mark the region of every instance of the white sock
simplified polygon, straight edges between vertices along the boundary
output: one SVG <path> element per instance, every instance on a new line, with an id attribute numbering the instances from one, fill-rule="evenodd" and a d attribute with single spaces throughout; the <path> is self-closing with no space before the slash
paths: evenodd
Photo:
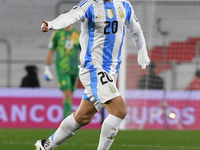
<path id="1" fill-rule="evenodd" d="M 97 150 L 108 150 L 112 144 L 116 135 L 118 131 L 118 128 L 120 124 L 122 121 L 123 120 L 113 115 L 109 114 L 105 120 L 104 121 L 102 125 L 101 130 L 100 138 L 98 148 Z"/>
<path id="2" fill-rule="evenodd" d="M 55 133 L 48 138 L 50 141 L 50 145 L 48 146 L 53 147 L 62 143 L 74 135 L 82 126 L 76 122 L 75 117 L 74 119 L 74 114 L 72 114 L 70 115 L 62 121 L 59 127 L 55 132 Z"/>

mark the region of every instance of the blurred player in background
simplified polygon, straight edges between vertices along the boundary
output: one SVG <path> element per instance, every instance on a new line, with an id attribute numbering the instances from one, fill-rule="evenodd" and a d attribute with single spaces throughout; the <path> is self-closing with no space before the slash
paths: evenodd
<path id="1" fill-rule="evenodd" d="M 127 113 L 126 105 L 116 86 L 117 75 L 120 67 L 121 62 L 120 58 L 125 31 L 125 24 L 130 31 L 133 40 L 138 50 L 138 63 L 141 65 L 143 72 L 150 61 L 147 54 L 146 43 L 142 31 L 131 4 L 126 0 L 83 0 L 69 12 L 61 15 L 52 21 L 43 21 L 41 28 L 43 32 L 47 32 L 50 29 L 57 29 L 64 28 L 77 21 L 81 21 L 81 31 L 80 40 L 81 48 L 80 59 L 81 63 L 79 67 L 79 76 L 82 83 L 85 88 L 81 102 L 76 112 L 64 119 L 57 130 L 47 140 L 38 140 L 35 145 L 37 150 L 51 150 L 71 137 L 83 126 L 91 122 L 92 118 L 98 111 L 104 107 L 108 110 L 109 114 L 104 121 L 101 128 L 101 133 L 97 150 L 108 150 L 112 144 L 122 121 L 125 117 Z"/>
<path id="2" fill-rule="evenodd" d="M 29 88 L 27 87 L 34 88 L 38 88 L 40 87 L 40 83 L 38 77 L 38 68 L 34 65 L 28 65 L 24 67 L 26 68 L 25 69 L 27 73 L 22 79 L 21 82 L 20 87 L 25 88 Z"/>
<path id="3" fill-rule="evenodd" d="M 50 70 L 50 64 L 52 63 L 53 55 L 54 57 L 54 52 L 56 52 L 56 69 L 57 77 L 59 84 L 61 91 L 62 89 L 63 95 L 63 104 L 64 118 L 71 114 L 72 112 L 72 98 L 73 92 L 76 88 L 78 79 L 78 75 L 79 69 L 78 70 L 79 58 L 79 53 L 80 49 L 79 38 L 80 32 L 72 28 L 72 25 L 69 25 L 69 26 L 63 29 L 57 30 L 52 33 L 50 42 L 49 43 L 49 51 L 47 56 L 45 69 L 44 73 L 45 79 L 49 81 L 53 78 L 52 74 Z"/>
<path id="4" fill-rule="evenodd" d="M 149 65 L 148 69 L 148 73 L 144 75 L 139 79 L 137 88 L 140 89 L 163 89 L 164 87 L 164 82 L 162 78 L 155 73 L 156 65 L 154 62 L 151 62 Z"/>
<path id="5" fill-rule="evenodd" d="M 186 90 L 200 90 L 200 69 L 197 69 L 195 73 L 195 75 L 192 80 L 186 88 Z"/>

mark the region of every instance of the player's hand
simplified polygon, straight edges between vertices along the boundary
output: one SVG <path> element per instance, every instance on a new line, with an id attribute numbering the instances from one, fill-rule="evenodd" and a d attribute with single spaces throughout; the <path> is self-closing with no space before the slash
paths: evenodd
<path id="1" fill-rule="evenodd" d="M 53 78 L 53 76 L 50 70 L 50 67 L 49 66 L 45 66 L 44 73 L 44 77 L 47 81 L 51 81 Z"/>
<path id="2" fill-rule="evenodd" d="M 147 66 L 149 65 L 150 61 L 149 57 L 148 56 L 146 48 L 144 48 L 138 51 L 138 56 L 137 60 L 139 65 L 140 65 L 143 72 L 144 72 Z"/>
<path id="3" fill-rule="evenodd" d="M 48 22 L 44 20 L 42 20 L 43 23 L 41 27 L 42 32 L 48 32 L 49 30 L 48 26 Z"/>

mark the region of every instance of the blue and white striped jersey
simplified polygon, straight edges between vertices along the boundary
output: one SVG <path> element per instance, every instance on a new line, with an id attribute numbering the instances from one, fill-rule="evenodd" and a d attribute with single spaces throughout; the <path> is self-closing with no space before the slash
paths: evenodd
<path id="1" fill-rule="evenodd" d="M 77 21 L 81 20 L 81 34 L 79 40 L 80 40 L 81 48 L 80 60 L 81 62 L 80 66 L 85 68 L 100 67 L 109 73 L 114 74 L 118 73 L 121 61 L 120 57 L 121 55 L 122 46 L 125 33 L 125 25 L 127 26 L 132 35 L 133 40 L 138 50 L 142 49 L 146 50 L 146 46 L 144 37 L 139 23 L 134 12 L 133 8 L 128 0 L 113 0 L 112 2 L 108 2 L 101 0 L 83 0 L 69 12 L 61 15 L 54 20 L 49 22 L 49 29 L 58 29 L 66 27 L 71 24 Z"/>

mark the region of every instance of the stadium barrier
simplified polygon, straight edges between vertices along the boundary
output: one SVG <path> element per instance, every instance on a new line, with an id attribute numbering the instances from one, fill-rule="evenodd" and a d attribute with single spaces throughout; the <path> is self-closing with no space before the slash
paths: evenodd
<path id="1" fill-rule="evenodd" d="M 0 127 L 3 128 L 57 128 L 61 122 L 63 118 L 62 99 L 62 94 L 59 89 L 43 89 L 35 88 L 37 89 L 25 88 L 22 89 L 18 88 L 1 88 L 0 93 Z M 101 122 L 101 112 L 98 112 L 94 117 L 92 122 L 88 125 L 83 128 L 100 128 Z M 76 94 L 84 92 L 81 90 L 76 90 L 75 95 L 73 99 L 73 112 L 77 109 L 80 102 L 81 94 Z"/>
<path id="2" fill-rule="evenodd" d="M 199 91 L 169 91 L 165 92 L 161 90 L 142 90 L 144 91 L 138 90 L 129 90 L 126 94 L 126 100 L 128 108 L 128 114 L 126 117 L 126 129 L 177 129 L 181 130 L 185 129 L 187 130 L 200 129 L 200 112 L 199 108 L 200 100 L 200 96 Z"/>
<path id="3" fill-rule="evenodd" d="M 125 120 L 125 129 L 175 129 L 196 130 L 200 129 L 200 112 L 199 108 L 200 100 L 200 96 L 199 91 L 169 91 L 165 93 L 161 90 L 126 90 L 126 101 L 128 110 L 128 114 Z M 4 88 L 0 88 L 0 128 L 57 128 L 62 120 L 63 119 L 62 100 L 62 94 L 59 89 L 36 89 Z M 98 112 L 94 117 L 91 123 L 83 128 L 88 128 L 99 129 L 101 125 L 102 119 L 101 112 Z M 73 99 L 73 112 L 77 109 L 80 102 L 83 91 L 83 89 L 78 89 L 74 92 Z M 105 113 L 104 119 L 107 115 L 109 113 L 105 110 L 104 115 Z"/>

